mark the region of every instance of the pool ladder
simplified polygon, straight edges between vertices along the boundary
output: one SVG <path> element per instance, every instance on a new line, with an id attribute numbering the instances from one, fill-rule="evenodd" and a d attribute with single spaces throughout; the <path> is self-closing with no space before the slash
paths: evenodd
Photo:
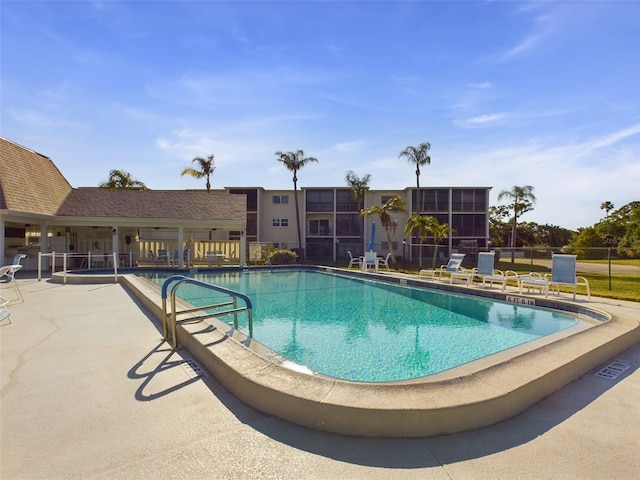
<path id="1" fill-rule="evenodd" d="M 248 324 L 249 338 L 253 337 L 252 312 L 252 303 L 249 297 L 244 294 L 222 287 L 180 275 L 175 275 L 166 279 L 162 286 L 163 330 L 163 340 L 171 341 L 173 350 L 178 349 L 177 331 L 178 315 L 190 314 L 188 318 L 181 321 L 189 320 L 190 321 L 233 314 L 233 327 L 238 330 L 238 312 L 248 311 Z M 176 308 L 176 292 L 178 288 L 186 284 L 196 285 L 207 289 L 230 295 L 230 300 L 210 305 L 178 310 Z M 229 309 L 210 313 L 206 310 L 219 308 L 231 306 Z M 172 310 L 167 311 L 167 299 L 169 295 Z M 244 300 L 244 306 L 238 306 L 238 299 Z"/>

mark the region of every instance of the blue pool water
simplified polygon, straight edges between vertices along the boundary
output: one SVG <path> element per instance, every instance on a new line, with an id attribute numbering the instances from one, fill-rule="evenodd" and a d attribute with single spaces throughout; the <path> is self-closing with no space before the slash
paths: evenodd
<path id="1" fill-rule="evenodd" d="M 577 318 L 556 311 L 485 299 L 478 297 L 370 281 L 318 271 L 288 270 L 284 271 L 231 272 L 189 275 L 194 278 L 247 294 L 253 301 L 253 333 L 254 339 L 296 363 L 321 374 L 353 381 L 384 382 L 412 379 L 437 373 L 567 328 L 577 323 Z M 194 305 L 208 305 L 223 299 L 215 293 L 194 285 L 182 285 L 177 294 Z M 142 275 L 160 284 L 172 273 L 152 273 Z M 239 322 L 246 327 L 246 315 Z"/>

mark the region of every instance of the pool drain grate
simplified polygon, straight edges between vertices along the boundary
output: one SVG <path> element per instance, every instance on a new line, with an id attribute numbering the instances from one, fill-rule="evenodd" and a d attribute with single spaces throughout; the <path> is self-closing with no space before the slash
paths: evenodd
<path id="1" fill-rule="evenodd" d="M 625 371 L 631 366 L 632 362 L 624 360 L 616 359 L 596 373 L 595 372 L 595 376 L 601 377 L 613 380 L 617 378 Z"/>
<path id="2" fill-rule="evenodd" d="M 192 359 L 186 359 L 181 362 L 183 368 L 189 376 L 191 378 L 196 378 L 200 377 L 202 378 L 207 377 L 206 371 Z"/>

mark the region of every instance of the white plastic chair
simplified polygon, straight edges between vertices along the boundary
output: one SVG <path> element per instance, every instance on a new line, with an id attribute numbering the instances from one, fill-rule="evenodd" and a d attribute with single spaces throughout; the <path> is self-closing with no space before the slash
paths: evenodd
<path id="1" fill-rule="evenodd" d="M 360 258 L 354 258 L 351 251 L 347 250 L 348 255 L 349 257 L 349 261 L 348 268 L 353 268 L 351 267 L 356 266 L 359 270 L 360 268 Z"/>
<path id="2" fill-rule="evenodd" d="M 423 269 L 419 271 L 419 276 L 429 276 L 435 279 L 436 273 L 440 278 L 444 274 L 449 274 L 453 272 L 459 272 L 462 268 L 461 264 L 465 254 L 456 253 L 451 255 L 450 259 L 446 265 L 441 265 L 439 269 Z"/>
<path id="3" fill-rule="evenodd" d="M 379 268 L 379 264 L 378 257 L 376 253 L 377 252 L 369 251 L 364 253 L 365 254 L 363 259 L 361 263 L 361 270 L 365 272 L 370 268 L 373 268 L 376 273 L 378 272 Z"/>
<path id="4" fill-rule="evenodd" d="M 522 278 L 520 281 L 520 293 L 523 287 L 532 288 L 539 288 L 548 296 L 550 287 L 554 287 L 559 296 L 559 286 L 566 286 L 573 287 L 573 300 L 576 300 L 577 287 L 581 285 L 585 286 L 588 298 L 591 299 L 588 281 L 585 277 L 580 276 L 576 276 L 576 265 L 577 255 L 555 254 L 552 257 L 552 269 L 551 274 L 547 274 L 542 278 Z"/>
<path id="5" fill-rule="evenodd" d="M 15 278 L 15 273 L 23 267 L 20 263 L 15 265 L 11 265 L 0 267 L 0 285 L 13 285 L 15 288 L 18 296 L 21 301 L 23 301 L 23 298 L 17 282 Z"/>
<path id="6" fill-rule="evenodd" d="M 7 306 L 9 302 L 8 300 L 2 297 L 0 297 L 0 326 L 2 325 L 6 325 L 12 323 L 11 316 Z"/>
<path id="7" fill-rule="evenodd" d="M 387 271 L 390 271 L 389 263 L 388 262 L 391 256 L 391 255 L 390 251 L 386 256 L 387 257 L 378 257 L 378 263 L 381 267 L 382 266 L 386 267 Z"/>
<path id="8" fill-rule="evenodd" d="M 502 285 L 502 291 L 506 290 L 507 279 L 518 280 L 519 275 L 514 272 L 508 270 L 506 274 L 501 271 L 494 268 L 495 252 L 478 252 L 478 262 L 477 267 L 469 271 L 463 269 L 458 272 L 450 272 L 450 284 L 456 278 L 466 280 L 468 285 L 472 284 L 475 277 L 481 278 L 483 283 L 483 288 L 488 281 L 491 287 L 494 283 L 498 283 Z"/>

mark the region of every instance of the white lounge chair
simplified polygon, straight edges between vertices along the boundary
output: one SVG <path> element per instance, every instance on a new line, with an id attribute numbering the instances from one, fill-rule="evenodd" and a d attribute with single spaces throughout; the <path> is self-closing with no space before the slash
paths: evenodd
<path id="1" fill-rule="evenodd" d="M 7 306 L 9 302 L 8 300 L 2 297 L 0 297 L 0 325 L 4 325 L 12 323 L 11 316 Z"/>
<path id="2" fill-rule="evenodd" d="M 23 302 L 23 298 L 19 286 L 15 278 L 15 273 L 23 267 L 20 263 L 16 264 L 0 267 L 0 285 L 11 285 L 15 287 L 18 297 Z"/>
<path id="3" fill-rule="evenodd" d="M 418 272 L 420 277 L 425 276 L 435 278 L 436 276 L 441 277 L 446 274 L 449 274 L 453 272 L 459 272 L 462 267 L 461 263 L 466 254 L 455 253 L 457 254 L 452 254 L 447 264 L 445 265 L 441 265 L 439 269 L 422 269 Z"/>
<path id="4" fill-rule="evenodd" d="M 578 285 L 585 285 L 588 298 L 591 299 L 588 281 L 585 277 L 580 276 L 576 276 L 576 255 L 560 254 L 554 254 L 552 257 L 552 269 L 551 274 L 547 273 L 544 277 L 526 277 L 519 280 L 521 293 L 523 288 L 539 288 L 548 296 L 549 291 L 554 286 L 559 296 L 560 286 L 566 286 L 573 287 L 573 298 L 575 301 Z"/>
<path id="5" fill-rule="evenodd" d="M 351 251 L 347 250 L 348 255 L 349 257 L 349 261 L 348 268 L 353 268 L 351 267 L 356 266 L 359 270 L 361 267 L 360 262 L 360 258 L 354 258 Z"/>
<path id="6" fill-rule="evenodd" d="M 495 256 L 495 252 L 478 252 L 478 263 L 476 267 L 470 271 L 451 272 L 451 284 L 454 278 L 460 278 L 466 280 L 468 285 L 471 285 L 475 277 L 482 278 L 483 288 L 487 283 L 492 287 L 494 283 L 501 284 L 504 292 L 508 280 L 518 281 L 520 277 L 516 272 L 508 270 L 506 273 L 494 268 Z"/>

